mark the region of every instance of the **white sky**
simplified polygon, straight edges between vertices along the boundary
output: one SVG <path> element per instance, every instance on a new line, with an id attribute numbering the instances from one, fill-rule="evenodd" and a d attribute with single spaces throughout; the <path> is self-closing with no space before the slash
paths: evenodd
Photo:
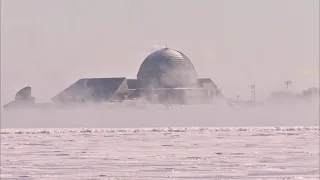
<path id="1" fill-rule="evenodd" d="M 257 99 L 264 99 L 271 91 L 284 89 L 284 80 L 289 79 L 294 83 L 289 87 L 295 92 L 314 86 L 319 86 L 319 0 L 204 0 L 198 1 L 172 0 L 43 0 L 1 0 L 1 102 L 7 102 L 13 99 L 16 92 L 24 86 L 29 85 L 33 87 L 33 95 L 41 101 L 48 100 L 78 79 L 85 77 L 114 77 L 123 76 L 135 78 L 140 65 L 145 57 L 158 46 L 167 45 L 184 53 L 191 59 L 200 77 L 210 77 L 222 89 L 224 96 L 235 97 L 238 93 L 241 99 L 249 99 L 250 93 L 248 86 L 253 83 L 257 83 Z"/>

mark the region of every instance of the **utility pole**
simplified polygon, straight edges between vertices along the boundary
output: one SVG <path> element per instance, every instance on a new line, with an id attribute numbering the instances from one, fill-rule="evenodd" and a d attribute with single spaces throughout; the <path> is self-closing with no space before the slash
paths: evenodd
<path id="1" fill-rule="evenodd" d="M 292 81 L 288 80 L 287 80 L 285 81 L 284 82 L 285 86 L 286 84 L 287 91 L 288 89 L 290 84 L 292 84 Z"/>
<path id="2" fill-rule="evenodd" d="M 253 100 L 255 102 L 256 97 L 255 99 L 256 94 L 255 96 L 256 91 L 255 93 L 256 89 L 254 88 L 256 87 L 254 83 L 253 85 L 249 86 L 251 90 L 251 100 Z M 253 93 L 253 97 L 252 99 L 252 95 Z"/>

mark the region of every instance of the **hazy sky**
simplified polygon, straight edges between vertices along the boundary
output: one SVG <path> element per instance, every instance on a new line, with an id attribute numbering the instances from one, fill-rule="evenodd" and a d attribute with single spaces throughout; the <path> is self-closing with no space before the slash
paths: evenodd
<path id="1" fill-rule="evenodd" d="M 29 85 L 33 87 L 33 93 L 40 101 L 49 99 L 80 78 L 87 77 L 114 77 L 123 76 L 135 78 L 140 65 L 145 57 L 159 46 L 167 45 L 184 53 L 191 59 L 200 77 L 210 77 L 221 88 L 224 95 L 234 97 L 239 94 L 241 99 L 248 99 L 250 95 L 248 84 L 257 83 L 257 99 L 264 99 L 271 91 L 284 89 L 284 80 L 289 79 L 293 81 L 291 88 L 294 92 L 298 92 L 306 88 L 319 85 L 319 0 L 201 0 L 197 1 L 175 0 L 71 0 L 1 0 L 1 102 L 7 102 L 14 98 L 14 94 L 22 87 Z"/>

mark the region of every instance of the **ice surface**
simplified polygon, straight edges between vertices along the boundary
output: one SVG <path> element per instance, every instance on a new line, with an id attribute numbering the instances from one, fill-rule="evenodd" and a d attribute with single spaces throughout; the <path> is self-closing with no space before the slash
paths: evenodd
<path id="1" fill-rule="evenodd" d="M 101 129 L 2 129 L 1 136 L 1 179 L 116 179 L 249 179 L 319 179 L 319 126 L 312 127 L 287 127 L 223 128 L 177 128 Z"/>

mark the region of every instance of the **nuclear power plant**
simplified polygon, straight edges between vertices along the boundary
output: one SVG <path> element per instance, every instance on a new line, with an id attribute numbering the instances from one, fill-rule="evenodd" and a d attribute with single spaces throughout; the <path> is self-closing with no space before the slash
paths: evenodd
<path id="1" fill-rule="evenodd" d="M 99 78 L 86 78 L 80 79 L 70 86 L 55 96 L 51 100 L 56 104 L 79 104 L 88 103 L 132 101 L 142 99 L 153 104 L 200 104 L 213 102 L 215 98 L 222 96 L 221 92 L 213 81 L 209 78 L 199 78 L 197 73 L 190 59 L 182 53 L 176 50 L 168 48 L 163 48 L 152 53 L 145 58 L 138 71 L 136 79 L 128 79 L 125 77 Z M 16 101 L 22 102 L 31 100 L 33 103 L 35 99 L 31 97 L 31 87 L 27 87 L 17 93 L 15 102 Z M 27 104 L 31 103 L 23 103 Z"/>

